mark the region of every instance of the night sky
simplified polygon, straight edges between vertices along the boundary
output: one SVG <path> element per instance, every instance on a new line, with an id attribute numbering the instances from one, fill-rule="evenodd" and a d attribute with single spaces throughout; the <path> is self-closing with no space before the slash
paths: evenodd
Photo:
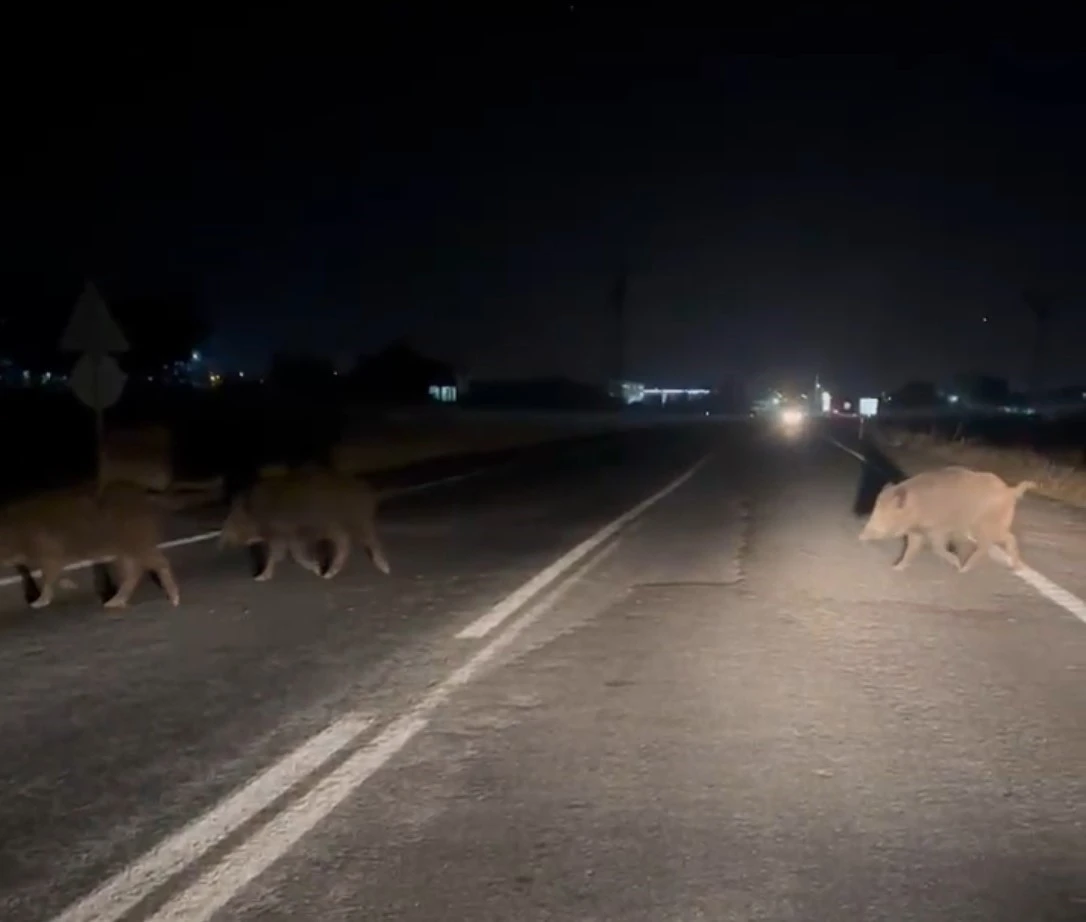
<path id="1" fill-rule="evenodd" d="M 609 372 L 611 321 L 608 298 L 623 259 L 630 268 L 628 373 L 656 384 L 713 383 L 734 372 L 762 382 L 820 374 L 832 387 L 866 391 L 975 369 L 1020 379 L 1027 368 L 1030 319 L 1020 293 L 1032 285 L 1059 297 L 1048 370 L 1051 385 L 1086 379 L 1086 180 L 1086 58 L 986 50 L 968 54 L 734 54 L 734 34 L 707 28 L 678 30 L 594 4 L 540 4 L 501 17 L 405 14 L 321 21 L 272 14 L 180 26 L 131 19 L 45 37 L 11 115 L 25 160 L 7 213 L 16 230 L 5 260 L 20 272 L 96 280 L 106 294 L 194 289 L 217 317 L 213 354 L 233 366 L 255 370 L 281 345 L 327 353 L 343 363 L 402 334 L 481 377 L 559 373 L 599 380 Z"/>

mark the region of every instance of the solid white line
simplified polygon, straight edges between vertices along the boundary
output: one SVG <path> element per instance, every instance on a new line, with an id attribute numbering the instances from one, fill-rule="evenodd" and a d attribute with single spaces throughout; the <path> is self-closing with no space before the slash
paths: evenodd
<path id="1" fill-rule="evenodd" d="M 1010 571 L 1031 586 L 1041 595 L 1058 606 L 1063 608 L 1086 625 L 1086 602 L 1030 567 L 1024 565 L 1019 569 Z M 1005 552 L 999 548 L 991 548 L 990 556 L 1009 567 L 1011 562 Z"/>
<path id="2" fill-rule="evenodd" d="M 53 922 L 116 922 L 141 901 L 317 769 L 373 725 L 374 719 L 370 715 L 354 713 L 344 716 L 297 748 L 206 813 L 163 841 L 137 861 L 129 865 L 90 894 L 54 918 Z"/>
<path id="3" fill-rule="evenodd" d="M 398 489 L 390 489 L 388 493 L 389 498 L 412 494 L 425 491 L 436 487 L 471 479 L 501 470 L 512 465 L 515 462 L 505 462 L 505 463 L 473 470 L 462 474 L 452 475 Z"/>
<path id="4" fill-rule="evenodd" d="M 846 446 L 837 440 L 830 436 L 824 436 L 828 441 L 841 450 L 862 462 L 867 464 L 867 458 L 862 454 Z"/>
<path id="5" fill-rule="evenodd" d="M 620 545 L 616 541 L 526 612 L 520 618 L 433 689 L 414 707 L 405 713 L 300 798 L 274 817 L 269 823 L 164 905 L 148 922 L 204 922 L 212 917 L 246 886 L 286 854 L 310 831 L 426 728 L 434 711 L 448 700 L 453 693 L 476 677 L 482 668 L 536 620 L 556 605 L 587 572 L 595 568 Z"/>
<path id="6" fill-rule="evenodd" d="M 219 536 L 221 530 L 214 530 L 194 535 L 170 540 L 160 543 L 159 547 L 166 549 L 204 542 L 213 540 Z M 97 561 L 86 559 L 69 564 L 63 568 L 64 572 L 85 569 L 93 566 Z M 23 580 L 20 576 L 0 578 L 0 586 L 20 585 Z M 41 570 L 35 570 L 31 572 L 35 578 L 40 578 Z"/>
<path id="7" fill-rule="evenodd" d="M 1010 568 L 1011 560 L 1001 548 L 993 547 L 989 552 L 991 557 L 1009 568 L 1011 573 L 1019 578 L 1033 588 L 1042 596 L 1086 624 L 1086 601 L 1067 590 L 1034 569 L 1024 565 L 1018 570 Z M 868 463 L 864 457 L 833 439 L 828 437 L 829 441 L 842 450 L 857 458 L 862 462 Z"/>
<path id="8" fill-rule="evenodd" d="M 176 539 L 172 539 L 161 543 L 159 547 L 166 549 L 214 540 L 221 534 L 221 530 L 212 530 L 203 533 Z"/>
<path id="9" fill-rule="evenodd" d="M 692 477 L 709 458 L 705 456 L 684 473 L 657 492 L 625 513 L 562 556 L 456 635 L 457 639 L 480 639 L 495 628 L 536 594 L 560 576 L 584 557 Z"/>

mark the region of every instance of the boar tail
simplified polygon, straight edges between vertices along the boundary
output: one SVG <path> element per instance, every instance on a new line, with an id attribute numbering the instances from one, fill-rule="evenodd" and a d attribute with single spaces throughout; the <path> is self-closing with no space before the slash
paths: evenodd
<path id="1" fill-rule="evenodd" d="M 1029 480 L 1023 480 L 1014 487 L 1012 489 L 1015 499 L 1020 499 L 1029 489 L 1035 489 L 1039 486 L 1036 482 Z"/>

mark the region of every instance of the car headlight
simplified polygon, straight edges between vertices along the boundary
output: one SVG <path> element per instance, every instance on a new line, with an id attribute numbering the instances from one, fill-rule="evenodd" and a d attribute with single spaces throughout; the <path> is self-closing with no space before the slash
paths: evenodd
<path id="1" fill-rule="evenodd" d="M 801 410 L 794 408 L 789 408 L 782 411 L 781 416 L 781 421 L 786 425 L 792 426 L 801 424 L 804 421 L 805 415 Z"/>

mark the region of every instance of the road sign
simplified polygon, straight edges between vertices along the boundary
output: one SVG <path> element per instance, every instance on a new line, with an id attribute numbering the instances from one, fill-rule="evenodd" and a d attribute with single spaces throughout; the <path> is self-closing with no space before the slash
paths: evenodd
<path id="1" fill-rule="evenodd" d="M 112 356 L 100 354 L 84 353 L 73 368 L 70 378 L 70 386 L 78 399 L 93 410 L 100 411 L 116 403 L 119 399 L 126 383 L 126 376 Z"/>
<path id="2" fill-rule="evenodd" d="M 89 353 L 101 355 L 128 351 L 129 347 L 127 340 L 93 283 L 88 282 L 76 304 L 60 343 L 61 351 Z"/>
<path id="3" fill-rule="evenodd" d="M 127 378 L 110 353 L 129 351 L 128 342 L 93 283 L 87 282 L 61 339 L 60 347 L 62 351 L 83 353 L 71 372 L 70 384 L 77 398 L 94 411 L 98 461 L 98 478 L 100 491 L 104 486 L 104 409 L 118 402 Z"/>

